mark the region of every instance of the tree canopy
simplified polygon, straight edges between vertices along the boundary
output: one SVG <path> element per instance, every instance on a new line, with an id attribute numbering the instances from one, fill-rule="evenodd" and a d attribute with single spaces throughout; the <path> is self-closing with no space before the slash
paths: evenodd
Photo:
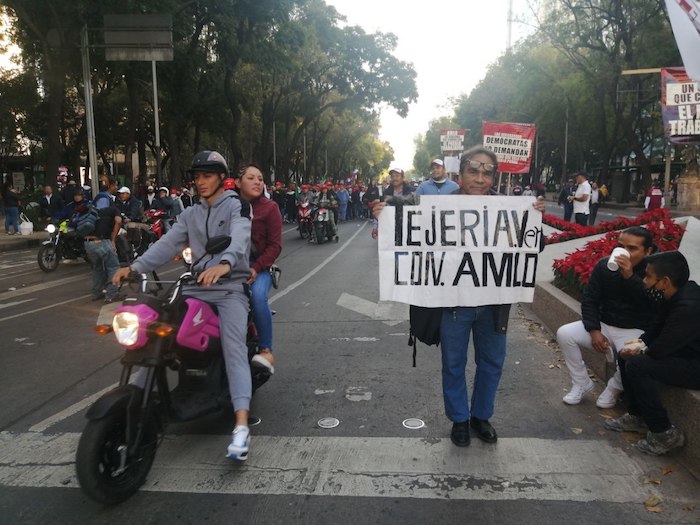
<path id="1" fill-rule="evenodd" d="M 386 104 L 404 116 L 417 95 L 413 66 L 394 57 L 397 38 L 391 33 L 366 33 L 362 28 L 346 24 L 344 17 L 322 0 L 198 0 L 117 1 L 5 0 L 3 10 L 12 22 L 10 36 L 21 51 L 22 72 L 6 73 L 0 80 L 3 98 L 0 108 L 3 155 L 20 148 L 10 142 L 30 143 L 37 163 L 43 165 L 50 183 L 63 163 L 75 170 L 87 164 L 86 129 L 79 43 L 81 27 L 87 25 L 94 48 L 90 50 L 96 131 L 97 154 L 107 175 L 117 150 L 130 160 L 135 152 L 139 168 L 134 171 L 128 159 L 122 169 L 136 183 L 142 183 L 147 171 L 147 160 L 156 153 L 150 63 L 140 62 L 106 62 L 101 46 L 104 14 L 170 13 L 173 18 L 174 61 L 157 63 L 162 147 L 161 163 L 167 180 L 173 185 L 181 184 L 193 153 L 202 149 L 217 149 L 226 156 L 232 168 L 244 162 L 257 162 L 267 174 L 274 172 L 277 179 L 302 178 L 308 180 L 345 177 L 358 167 L 369 175 L 380 173 L 394 158 L 390 146 L 378 140 L 378 105 Z"/>

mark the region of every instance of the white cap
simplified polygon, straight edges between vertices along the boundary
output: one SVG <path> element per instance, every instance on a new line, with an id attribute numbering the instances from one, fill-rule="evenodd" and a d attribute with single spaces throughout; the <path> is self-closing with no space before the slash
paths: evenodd
<path id="1" fill-rule="evenodd" d="M 126 193 L 130 194 L 131 193 L 129 188 L 125 186 L 123 187 L 122 187 L 116 192 L 119 193 Z"/>
<path id="2" fill-rule="evenodd" d="M 438 166 L 444 167 L 444 163 L 443 160 L 439 159 L 435 159 L 431 162 L 431 166 L 435 164 L 436 165 L 440 165 Z"/>
<path id="3" fill-rule="evenodd" d="M 395 172 L 400 174 L 403 175 L 404 175 L 404 170 L 399 167 L 395 166 L 393 166 L 389 168 L 389 173 Z"/>

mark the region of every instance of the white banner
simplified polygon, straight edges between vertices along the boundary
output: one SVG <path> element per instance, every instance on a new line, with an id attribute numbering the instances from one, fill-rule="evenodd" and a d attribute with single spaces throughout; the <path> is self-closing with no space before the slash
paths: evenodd
<path id="1" fill-rule="evenodd" d="M 696 81 L 700 81 L 700 5 L 697 0 L 666 0 L 666 5 L 676 42 L 686 69 L 688 76 Z"/>
<path id="2" fill-rule="evenodd" d="M 422 196 L 419 205 L 398 207 L 386 206 L 380 215 L 378 246 L 379 253 L 380 299 L 429 307 L 474 306 L 533 301 L 537 263 L 542 226 L 542 214 L 533 208 L 534 197 L 477 196 L 452 195 L 448 196 Z"/>

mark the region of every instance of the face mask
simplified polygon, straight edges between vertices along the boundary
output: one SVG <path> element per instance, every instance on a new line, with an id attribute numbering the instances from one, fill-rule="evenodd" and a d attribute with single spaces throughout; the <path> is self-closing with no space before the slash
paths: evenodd
<path id="1" fill-rule="evenodd" d="M 645 289 L 646 295 L 650 298 L 653 303 L 659 304 L 664 303 L 665 299 L 662 289 L 661 291 L 653 286 Z"/>

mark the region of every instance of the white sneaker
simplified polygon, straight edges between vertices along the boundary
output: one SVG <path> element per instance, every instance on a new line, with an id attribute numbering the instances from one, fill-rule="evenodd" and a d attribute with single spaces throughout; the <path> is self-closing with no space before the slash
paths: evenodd
<path id="1" fill-rule="evenodd" d="M 614 407 L 617 403 L 619 395 L 621 391 L 611 386 L 607 386 L 602 393 L 601 393 L 596 401 L 596 406 L 600 408 L 610 408 Z"/>
<path id="2" fill-rule="evenodd" d="M 245 461 L 247 458 L 249 450 L 250 438 L 249 426 L 240 425 L 235 427 L 232 436 L 232 440 L 227 451 L 227 458 L 241 461 Z"/>
<path id="3" fill-rule="evenodd" d="M 251 361 L 251 365 L 260 368 L 264 368 L 268 371 L 270 375 L 274 375 L 274 367 L 270 361 L 260 354 L 255 354 Z"/>
<path id="4" fill-rule="evenodd" d="M 589 379 L 588 383 L 582 386 L 580 385 L 572 385 L 570 392 L 566 394 L 563 398 L 563 402 L 570 405 L 574 405 L 579 404 L 582 400 L 583 396 L 592 391 L 594 387 L 594 383 Z"/>

